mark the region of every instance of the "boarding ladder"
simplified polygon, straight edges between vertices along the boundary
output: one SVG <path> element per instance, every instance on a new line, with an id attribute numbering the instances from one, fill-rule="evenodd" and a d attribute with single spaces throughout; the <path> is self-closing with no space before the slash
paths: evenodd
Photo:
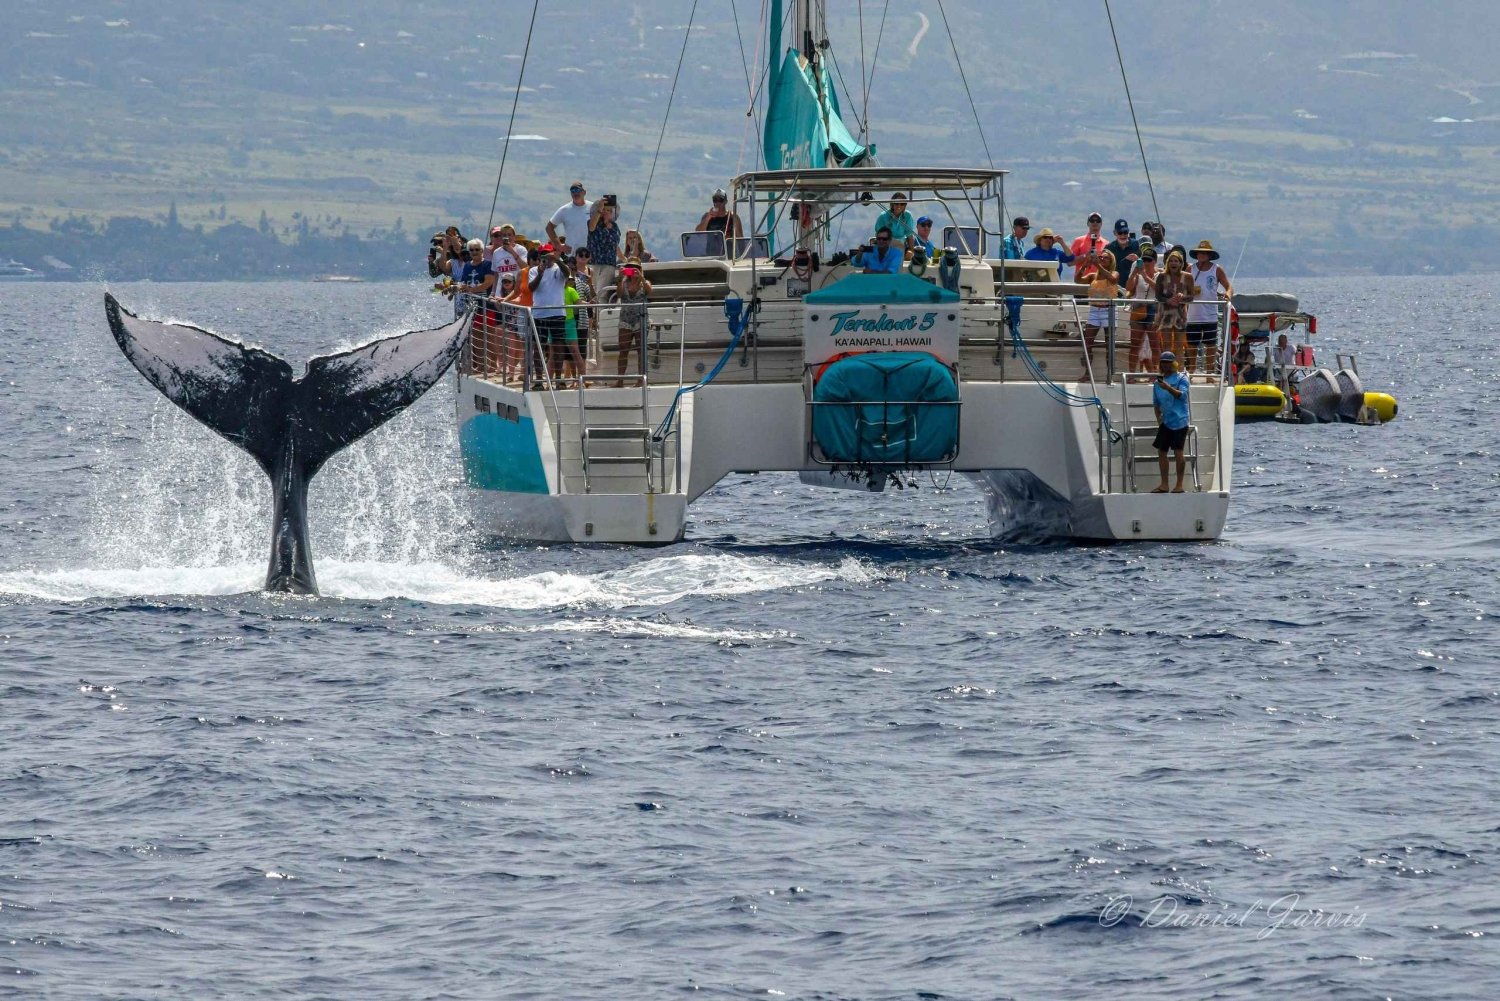
<path id="1" fill-rule="evenodd" d="M 653 470 L 653 427 L 649 422 L 649 387 L 647 375 L 583 375 L 577 394 L 577 419 L 580 436 L 583 488 L 585 493 L 593 493 L 603 479 L 611 480 L 609 492 L 619 492 L 622 477 L 631 480 L 629 493 L 655 493 L 658 489 Z M 638 386 L 641 393 L 601 393 L 597 386 L 621 381 L 628 387 Z"/>

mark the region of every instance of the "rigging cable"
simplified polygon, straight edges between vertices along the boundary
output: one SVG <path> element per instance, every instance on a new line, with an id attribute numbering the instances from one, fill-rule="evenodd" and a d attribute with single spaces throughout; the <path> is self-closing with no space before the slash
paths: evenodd
<path id="1" fill-rule="evenodd" d="M 1104 0 L 1105 7 L 1129 108 L 1153 207 L 1154 218 L 1159 224 L 1163 222 L 1157 202 L 1139 126 L 1116 32 L 1109 0 Z"/>
<path id="2" fill-rule="evenodd" d="M 864 82 L 864 87 L 866 98 L 866 112 L 868 103 L 868 97 L 872 88 L 874 74 L 878 65 L 878 57 L 883 37 L 883 33 L 889 8 L 890 0 L 886 0 L 877 34 L 877 40 L 870 64 L 868 77 Z M 868 114 L 865 121 L 868 129 Z"/>
<path id="3" fill-rule="evenodd" d="M 520 96 L 539 4 L 539 0 L 534 0 L 532 13 L 529 25 L 509 121 L 507 128 L 488 222 L 485 228 L 486 233 L 493 227 L 499 192 L 512 134 Z"/>
<path id="4" fill-rule="evenodd" d="M 680 75 L 699 0 L 694 0 L 687 25 L 674 77 L 649 175 L 642 197 L 642 201 L 636 228 L 640 229 L 652 185 L 657 164 Z"/>
<path id="5" fill-rule="evenodd" d="M 839 86 L 843 91 L 850 106 L 849 113 L 854 116 L 862 134 L 867 130 L 853 107 L 854 103 L 852 94 L 843 76 L 834 51 L 831 47 L 826 50 L 834 72 L 829 77 L 836 76 Z"/>
<path id="6" fill-rule="evenodd" d="M 865 53 L 865 33 L 863 17 L 863 6 L 864 0 L 857 0 L 858 26 L 860 45 L 861 69 L 861 80 L 862 86 L 868 75 Z M 869 94 L 868 89 L 864 87 L 861 121 L 861 137 L 867 140 L 867 127 L 862 123 L 868 120 L 868 102 Z"/>
<path id="7" fill-rule="evenodd" d="M 760 135 L 761 131 L 760 121 L 754 99 L 754 86 L 750 77 L 743 38 L 738 17 L 736 0 L 731 0 L 731 8 L 734 19 L 737 37 L 749 100 L 749 104 L 746 114 L 746 119 L 753 119 L 756 136 Z M 750 122 L 747 122 L 740 149 L 736 170 L 736 174 L 740 173 L 740 169 L 743 165 L 745 151 L 748 141 Z"/>
<path id="8" fill-rule="evenodd" d="M 944 24 L 961 78 L 976 124 L 986 155 L 990 168 L 994 169 L 994 163 L 975 103 L 965 73 L 962 60 L 959 56 L 942 1 L 938 0 L 938 8 Z"/>

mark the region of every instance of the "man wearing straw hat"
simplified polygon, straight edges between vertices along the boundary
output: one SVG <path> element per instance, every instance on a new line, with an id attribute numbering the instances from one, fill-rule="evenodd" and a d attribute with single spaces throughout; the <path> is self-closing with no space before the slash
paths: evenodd
<path id="1" fill-rule="evenodd" d="M 1222 267 L 1215 263 L 1220 256 L 1209 240 L 1204 239 L 1191 252 L 1194 261 L 1189 270 L 1189 276 L 1199 290 L 1188 310 L 1185 332 L 1186 348 L 1185 366 L 1189 372 L 1194 371 L 1194 363 L 1201 351 L 1205 357 L 1204 372 L 1217 372 L 1220 310 L 1221 302 L 1228 301 L 1233 294 L 1230 282 Z"/>
<path id="2" fill-rule="evenodd" d="M 1025 259 L 1037 261 L 1050 261 L 1057 262 L 1059 266 L 1059 280 L 1062 274 L 1061 265 L 1073 263 L 1074 257 L 1062 245 L 1061 239 L 1049 228 L 1044 228 L 1033 240 L 1034 246 L 1025 253 Z"/>

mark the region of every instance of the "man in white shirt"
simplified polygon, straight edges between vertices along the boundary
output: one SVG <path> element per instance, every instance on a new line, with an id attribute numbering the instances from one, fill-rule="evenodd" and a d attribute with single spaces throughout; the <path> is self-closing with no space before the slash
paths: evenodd
<path id="1" fill-rule="evenodd" d="M 492 228 L 490 245 L 486 249 L 486 259 L 491 262 L 493 272 L 498 276 L 517 272 L 527 265 L 527 252 L 523 246 L 515 242 L 515 229 L 509 224 Z"/>
<path id="2" fill-rule="evenodd" d="M 566 347 L 566 329 L 564 303 L 566 279 L 556 260 L 556 248 L 550 242 L 538 248 L 538 263 L 528 269 L 527 275 L 532 295 L 532 315 L 548 373 L 554 377 L 559 372 L 562 353 Z M 533 374 L 533 378 L 541 378 L 542 368 L 536 367 Z"/>
<path id="3" fill-rule="evenodd" d="M 576 247 L 587 245 L 590 211 L 586 196 L 587 192 L 582 182 L 576 179 L 569 187 L 571 200 L 558 208 L 546 225 L 549 242 L 564 255 L 570 255 Z M 558 231 L 561 226 L 562 234 Z"/>

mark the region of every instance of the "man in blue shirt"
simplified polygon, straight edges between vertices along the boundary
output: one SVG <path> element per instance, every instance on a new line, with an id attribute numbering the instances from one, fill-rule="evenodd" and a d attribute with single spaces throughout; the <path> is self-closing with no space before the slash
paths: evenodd
<path id="1" fill-rule="evenodd" d="M 1153 404 L 1160 424 L 1152 446 L 1157 449 L 1161 483 L 1151 493 L 1168 493 L 1168 451 L 1175 453 L 1176 483 L 1170 493 L 1184 493 L 1185 460 L 1184 449 L 1189 427 L 1189 398 L 1190 386 L 1188 376 L 1176 370 L 1176 358 L 1173 352 L 1165 351 L 1160 358 L 1160 371 L 1153 388 Z"/>
<path id="2" fill-rule="evenodd" d="M 1012 233 L 1004 238 L 1003 245 L 1003 259 L 1023 259 L 1026 254 L 1025 240 L 1030 228 L 1029 219 L 1024 216 L 1016 216 L 1013 221 Z"/>
<path id="3" fill-rule="evenodd" d="M 929 260 L 936 256 L 936 249 L 930 238 L 933 221 L 929 216 L 918 217 L 914 250 L 921 250 Z"/>
<path id="4" fill-rule="evenodd" d="M 903 249 L 892 245 L 891 229 L 882 227 L 877 233 L 874 247 L 863 250 L 854 260 L 855 265 L 861 267 L 866 274 L 896 274 L 900 272 L 904 257 Z"/>

